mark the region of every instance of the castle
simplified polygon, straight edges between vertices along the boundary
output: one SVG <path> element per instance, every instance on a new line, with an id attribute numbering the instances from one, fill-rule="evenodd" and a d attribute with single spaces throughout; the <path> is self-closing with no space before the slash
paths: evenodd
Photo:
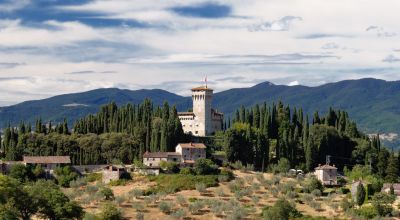
<path id="1" fill-rule="evenodd" d="M 207 87 L 207 86 L 196 87 L 191 89 L 192 92 L 193 110 L 192 112 L 178 112 L 178 115 L 185 133 L 190 133 L 195 136 L 204 136 L 213 135 L 217 130 L 222 130 L 223 126 L 223 114 L 213 109 L 211 105 L 212 102 L 213 90 Z"/>

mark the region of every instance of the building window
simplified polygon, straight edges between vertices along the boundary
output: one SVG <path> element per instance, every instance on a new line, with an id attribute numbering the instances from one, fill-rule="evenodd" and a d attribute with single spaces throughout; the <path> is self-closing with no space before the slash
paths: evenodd
<path id="1" fill-rule="evenodd" d="M 195 131 L 195 134 L 198 134 L 198 131 Z"/>

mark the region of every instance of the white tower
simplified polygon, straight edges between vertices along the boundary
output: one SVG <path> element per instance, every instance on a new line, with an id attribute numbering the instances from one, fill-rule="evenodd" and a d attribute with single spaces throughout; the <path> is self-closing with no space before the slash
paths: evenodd
<path id="1" fill-rule="evenodd" d="M 194 133 L 194 135 L 199 136 L 205 136 L 210 134 L 213 132 L 212 123 L 212 112 L 211 107 L 213 92 L 213 90 L 207 87 L 207 84 L 206 86 L 198 87 L 192 89 L 193 111 L 194 114 L 197 120 L 194 121 L 196 121 L 193 129 Z"/>

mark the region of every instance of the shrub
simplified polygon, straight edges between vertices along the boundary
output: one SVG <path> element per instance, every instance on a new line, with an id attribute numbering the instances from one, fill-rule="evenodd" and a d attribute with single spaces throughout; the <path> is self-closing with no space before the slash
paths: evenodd
<path id="1" fill-rule="evenodd" d="M 341 194 L 345 194 L 344 195 L 349 193 L 351 191 L 349 189 L 345 187 L 340 187 L 342 188 L 339 188 L 337 192 Z"/>
<path id="2" fill-rule="evenodd" d="M 194 202 L 189 204 L 189 208 L 188 206 L 190 212 L 193 214 L 199 214 L 199 212 L 203 207 L 204 209 L 204 202 L 200 201 L 196 201 Z"/>
<path id="3" fill-rule="evenodd" d="M 218 175 L 218 182 L 228 182 L 229 181 L 229 177 L 225 175 Z"/>
<path id="4" fill-rule="evenodd" d="M 179 171 L 179 164 L 175 162 L 161 161 L 160 161 L 159 165 L 162 170 L 167 173 L 178 173 Z"/>
<path id="5" fill-rule="evenodd" d="M 342 177 L 338 177 L 337 180 L 337 184 L 341 185 L 342 186 L 346 184 L 347 183 L 346 179 L 345 179 Z"/>
<path id="6" fill-rule="evenodd" d="M 264 173 L 257 173 L 256 175 L 256 179 L 261 183 L 265 180 L 265 178 L 263 174 Z"/>
<path id="7" fill-rule="evenodd" d="M 250 175 L 246 176 L 245 175 L 244 179 L 247 183 L 247 184 L 251 185 L 253 183 L 254 179 L 254 177 Z"/>
<path id="8" fill-rule="evenodd" d="M 222 169 L 220 172 L 220 176 L 224 176 L 228 178 L 227 179 L 226 181 L 230 181 L 234 179 L 234 175 L 232 171 L 227 169 Z"/>
<path id="9" fill-rule="evenodd" d="M 243 189 L 244 183 L 241 179 L 237 179 L 234 181 L 229 183 L 228 186 L 228 187 L 232 193 L 233 193 L 240 190 L 242 187 Z"/>
<path id="10" fill-rule="evenodd" d="M 182 195 L 177 195 L 176 198 L 177 203 L 181 206 L 183 206 L 187 204 L 186 198 Z"/>
<path id="11" fill-rule="evenodd" d="M 299 195 L 294 191 L 288 191 L 286 194 L 286 195 L 289 199 L 293 199 L 297 197 Z"/>
<path id="12" fill-rule="evenodd" d="M 93 182 L 102 180 L 102 173 L 90 173 L 85 176 L 87 182 Z"/>
<path id="13" fill-rule="evenodd" d="M 128 180 L 126 179 L 120 179 L 116 180 L 113 180 L 108 183 L 109 186 L 125 186 L 128 182 Z"/>
<path id="14" fill-rule="evenodd" d="M 302 197 L 303 202 L 307 204 L 310 204 L 313 200 L 313 196 L 309 194 L 304 194 Z"/>
<path id="15" fill-rule="evenodd" d="M 318 189 L 314 189 L 311 193 L 312 195 L 316 197 L 320 197 L 322 194 L 322 192 Z"/>
<path id="16" fill-rule="evenodd" d="M 289 160 L 285 158 L 281 158 L 278 162 L 276 166 L 275 165 L 272 171 L 276 174 L 277 173 L 286 173 L 288 172 L 290 168 L 290 164 Z"/>
<path id="17" fill-rule="evenodd" d="M 163 213 L 168 214 L 171 212 L 172 208 L 172 207 L 171 203 L 170 203 L 163 201 L 159 203 L 159 208 Z"/>
<path id="18" fill-rule="evenodd" d="M 196 189 L 200 194 L 201 192 L 201 194 L 206 192 L 206 185 L 203 183 L 199 183 L 195 185 Z"/>
<path id="19" fill-rule="evenodd" d="M 45 174 L 45 170 L 44 170 L 41 165 L 36 165 L 34 169 L 32 171 L 33 176 L 37 179 L 41 178 L 45 178 L 46 172 Z"/>
<path id="20" fill-rule="evenodd" d="M 9 175 L 11 177 L 18 180 L 20 182 L 25 182 L 33 178 L 33 175 L 31 171 L 28 166 L 26 166 L 22 164 L 16 164 L 12 166 L 11 165 L 11 169 Z"/>
<path id="21" fill-rule="evenodd" d="M 309 205 L 310 207 L 317 211 L 320 211 L 321 209 L 321 204 L 320 203 L 315 201 L 311 201 Z"/>
<path id="22" fill-rule="evenodd" d="M 217 175 L 208 175 L 200 176 L 192 175 L 172 174 L 168 175 L 164 174 L 161 174 L 157 176 L 150 176 L 148 177 L 150 181 L 156 181 L 156 186 L 149 189 L 145 192 L 145 195 L 148 195 L 152 193 L 163 192 L 177 192 L 181 190 L 191 190 L 195 189 L 196 184 L 200 183 L 204 183 L 207 187 L 218 186 Z"/>
<path id="23" fill-rule="evenodd" d="M 223 188 L 216 188 L 215 191 L 216 195 L 220 197 L 224 197 L 225 195 Z"/>
<path id="24" fill-rule="evenodd" d="M 132 190 L 128 192 L 129 196 L 133 197 L 137 199 L 144 195 L 144 193 L 142 189 L 132 189 Z"/>
<path id="25" fill-rule="evenodd" d="M 114 195 L 113 191 L 110 188 L 104 187 L 101 190 L 100 188 L 100 193 L 106 201 L 107 200 L 114 200 Z"/>
<path id="26" fill-rule="evenodd" d="M 83 220 L 99 220 L 100 218 L 94 214 L 93 214 L 86 212 L 83 218 Z"/>
<path id="27" fill-rule="evenodd" d="M 73 170 L 71 166 L 65 166 L 63 167 L 59 167 L 54 170 L 54 171 L 56 178 L 57 181 L 59 185 L 65 187 L 69 187 L 70 182 L 74 180 L 78 177 L 78 174 Z"/>
<path id="28" fill-rule="evenodd" d="M 277 198 L 279 194 L 279 191 L 277 187 L 272 187 L 271 186 L 270 191 L 273 197 Z"/>
<path id="29" fill-rule="evenodd" d="M 303 186 L 304 192 L 309 193 L 310 193 L 316 189 L 321 191 L 321 192 L 323 191 L 323 187 L 321 182 L 317 179 L 315 177 L 311 177 L 309 178 L 303 182 Z"/>
<path id="30" fill-rule="evenodd" d="M 137 212 L 136 216 L 136 220 L 144 220 L 144 214 L 141 212 Z"/>
<path id="31" fill-rule="evenodd" d="M 115 197 L 115 201 L 120 207 L 121 205 L 122 204 L 126 201 L 126 197 L 124 196 L 117 196 Z"/>
<path id="32" fill-rule="evenodd" d="M 248 165 L 244 166 L 240 169 L 242 173 L 243 172 L 246 173 L 252 171 L 254 171 L 254 165 L 252 164 L 246 164 Z"/>
<path id="33" fill-rule="evenodd" d="M 250 197 L 252 198 L 251 199 L 254 204 L 257 205 L 260 199 L 258 196 L 254 195 Z"/>
<path id="34" fill-rule="evenodd" d="M 176 211 L 171 214 L 171 217 L 174 219 L 182 219 L 186 216 L 186 212 L 182 209 L 180 209 Z"/>
<path id="35" fill-rule="evenodd" d="M 213 213 L 217 216 L 221 215 L 222 214 L 224 209 L 224 205 L 222 201 L 217 200 L 213 200 L 211 204 L 210 205 L 210 209 L 212 213 Z"/>
<path id="36" fill-rule="evenodd" d="M 190 168 L 184 167 L 186 168 L 182 168 L 179 173 L 185 175 L 192 175 L 196 173 Z"/>
<path id="37" fill-rule="evenodd" d="M 371 200 L 372 200 L 372 204 L 378 214 L 378 215 L 382 216 L 386 216 L 386 215 L 391 213 L 392 211 L 392 205 L 396 198 L 395 196 L 380 192 L 375 194 L 374 195 Z"/>
<path id="38" fill-rule="evenodd" d="M 238 220 L 242 219 L 247 216 L 248 212 L 243 207 L 239 206 L 235 207 L 235 209 L 233 209 L 230 215 L 228 215 L 226 219 L 231 220 Z"/>
<path id="39" fill-rule="evenodd" d="M 194 165 L 194 170 L 197 175 L 203 175 L 218 174 L 218 167 L 212 160 L 203 158 L 197 159 Z"/>
<path id="40" fill-rule="evenodd" d="M 143 211 L 145 209 L 143 204 L 139 202 L 133 202 L 132 204 L 132 208 L 136 210 L 137 211 Z"/>
<path id="41" fill-rule="evenodd" d="M 347 211 L 353 207 L 353 206 L 352 202 L 349 202 L 347 198 L 343 198 L 340 204 L 340 206 L 342 209 L 342 210 L 346 212 Z"/>
<path id="42" fill-rule="evenodd" d="M 271 180 L 273 185 L 276 185 L 280 183 L 281 178 L 278 176 L 276 175 L 275 174 Z"/>
<path id="43" fill-rule="evenodd" d="M 271 207 L 267 207 L 263 208 L 262 213 L 263 218 L 266 219 L 289 219 L 289 217 L 293 218 L 300 217 L 301 213 L 297 211 L 297 210 L 293 204 L 292 204 L 288 201 L 284 199 L 280 199 Z"/>
<path id="44" fill-rule="evenodd" d="M 70 182 L 70 187 L 75 188 L 82 187 L 87 185 L 87 180 L 84 178 L 79 178 Z"/>
<path id="45" fill-rule="evenodd" d="M 243 165 L 241 161 L 236 161 L 233 163 L 229 165 L 236 170 L 240 170 L 243 169 Z"/>
<path id="46" fill-rule="evenodd" d="M 101 220 L 123 220 L 121 211 L 113 204 L 111 203 L 105 203 L 102 208 L 101 210 L 100 217 Z"/>
<path id="47" fill-rule="evenodd" d="M 359 207 L 361 208 L 355 210 L 356 214 L 359 216 L 361 216 L 367 219 L 371 219 L 375 218 L 378 214 L 376 211 L 376 209 L 372 206 L 362 206 L 364 207 Z"/>
<path id="48" fill-rule="evenodd" d="M 92 185 L 88 185 L 85 189 L 85 190 L 88 194 L 92 194 L 98 191 L 100 189 L 96 186 Z"/>

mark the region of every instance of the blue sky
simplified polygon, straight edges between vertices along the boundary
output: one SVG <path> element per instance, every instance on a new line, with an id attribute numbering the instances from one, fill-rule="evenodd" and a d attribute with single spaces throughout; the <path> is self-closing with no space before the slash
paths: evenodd
<path id="1" fill-rule="evenodd" d="M 289 0 L 218 0 L 212 1 L 190 0 L 0 0 L 0 101 L 0 106 L 9 105 L 27 100 L 44 98 L 59 94 L 90 90 L 96 88 L 115 87 L 131 89 L 152 88 L 164 89 L 186 96 L 191 87 L 199 85 L 207 74 L 211 86 L 217 91 L 238 87 L 247 87 L 266 80 L 277 84 L 314 86 L 339 80 L 372 77 L 388 80 L 400 80 L 400 47 L 399 43 L 400 31 L 398 26 L 400 2 L 396 0 L 379 1 L 353 0 L 338 0 L 334 1 L 306 0 L 293 1 Z"/>

